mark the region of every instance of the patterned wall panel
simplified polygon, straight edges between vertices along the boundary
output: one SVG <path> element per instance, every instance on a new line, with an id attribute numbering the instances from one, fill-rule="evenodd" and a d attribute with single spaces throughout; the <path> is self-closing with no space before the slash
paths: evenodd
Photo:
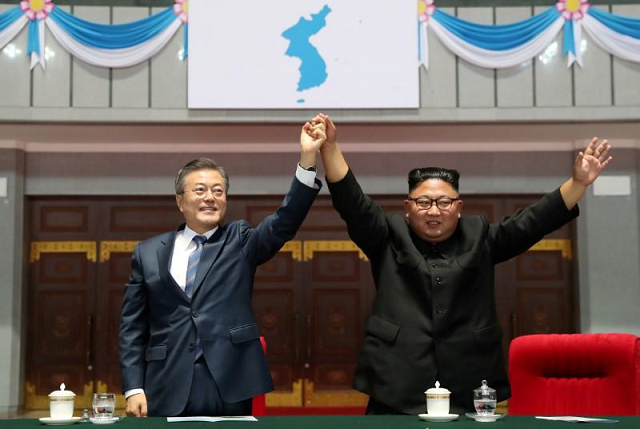
<path id="1" fill-rule="evenodd" d="M 115 206 L 110 209 L 109 224 L 109 228 L 112 233 L 124 233 L 143 232 L 148 234 L 165 232 L 173 230 L 185 220 L 175 205 L 169 203 L 171 200 L 168 199 L 168 203 L 163 205 L 146 205 L 148 204 Z"/>
<path id="2" fill-rule="evenodd" d="M 45 233 L 50 233 L 57 232 L 61 233 L 70 232 L 88 232 L 89 226 L 89 215 L 87 206 L 44 206 L 35 214 L 39 221 L 39 230 Z"/>
<path id="3" fill-rule="evenodd" d="M 312 354 L 314 360 L 323 357 L 335 356 L 352 357 L 357 355 L 362 332 L 361 328 L 362 322 L 360 316 L 360 303 L 361 299 L 359 290 L 342 288 L 338 289 L 325 289 L 315 288 L 313 298 L 313 318 L 316 322 L 313 326 L 312 336 L 314 340 Z"/>
<path id="4" fill-rule="evenodd" d="M 51 285 L 55 287 L 56 284 L 64 284 L 65 288 L 79 288 L 84 289 L 88 280 L 88 269 L 86 255 L 75 253 L 43 253 L 40 258 L 40 270 L 38 270 L 38 280 L 41 284 L 41 288 L 46 288 Z"/>
<path id="5" fill-rule="evenodd" d="M 85 355 L 87 335 L 86 328 L 86 311 L 87 305 L 84 291 L 41 291 L 37 292 L 36 303 L 36 312 L 37 316 L 36 329 L 39 334 L 36 351 L 38 357 L 58 359 L 62 360 L 72 358 L 83 359 Z"/>
<path id="6" fill-rule="evenodd" d="M 541 288 L 520 288 L 517 293 L 518 335 L 535 334 L 558 333 L 567 332 L 568 328 L 565 323 L 567 319 L 565 312 L 565 302 L 566 298 L 564 289 L 552 289 L 539 287 Z"/>
<path id="7" fill-rule="evenodd" d="M 317 390 L 343 390 L 350 389 L 353 377 L 355 366 L 354 364 L 335 363 L 329 363 L 327 364 L 319 364 L 315 366 L 314 385 Z"/>
<path id="8" fill-rule="evenodd" d="M 357 282 L 360 277 L 360 260 L 358 252 L 337 252 L 326 251 L 314 254 L 312 265 L 312 278 L 314 282 Z"/>
<path id="9" fill-rule="evenodd" d="M 516 260 L 516 278 L 520 281 L 530 281 L 549 282 L 561 282 L 564 278 L 564 269 L 565 262 L 560 251 L 531 251 L 519 256 Z"/>
<path id="10" fill-rule="evenodd" d="M 71 390 L 78 395 L 83 395 L 86 386 L 92 382 L 86 378 L 83 368 L 73 365 L 61 363 L 57 365 L 45 366 L 39 367 L 35 369 L 35 379 L 36 385 L 41 387 L 36 392 L 39 396 L 43 396 L 46 401 L 46 406 L 48 409 L 48 394 L 55 390 L 59 390 L 61 384 L 64 383 L 67 390 Z"/>
<path id="11" fill-rule="evenodd" d="M 259 266 L 256 272 L 256 281 L 263 282 L 271 281 L 272 282 L 291 282 L 293 279 L 293 266 L 294 260 L 291 256 L 290 252 L 283 252 L 281 251 L 269 261 Z"/>
<path id="12" fill-rule="evenodd" d="M 253 303 L 254 315 L 262 333 L 268 339 L 267 343 L 268 357 L 288 356 L 294 352 L 295 342 L 293 313 L 294 313 L 293 291 L 289 289 L 260 289 L 254 291 L 253 298 Z"/>

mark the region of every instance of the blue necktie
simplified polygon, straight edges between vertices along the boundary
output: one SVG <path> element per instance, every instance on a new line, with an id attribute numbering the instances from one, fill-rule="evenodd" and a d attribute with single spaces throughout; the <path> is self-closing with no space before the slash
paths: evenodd
<path id="1" fill-rule="evenodd" d="M 202 252 L 204 242 L 207 240 L 206 236 L 197 235 L 192 238 L 196 245 L 196 249 L 189 255 L 188 263 L 185 287 L 185 293 L 190 298 L 192 297 L 197 269 Z M 203 351 L 199 343 L 199 339 L 197 339 L 194 351 L 194 362 L 203 355 Z"/>
<path id="2" fill-rule="evenodd" d="M 195 242 L 197 247 L 190 255 L 188 259 L 188 264 L 186 277 L 185 290 L 186 295 L 190 298 L 192 297 L 198 265 L 202 252 L 204 242 L 206 242 L 207 238 L 201 235 L 197 235 L 193 237 L 193 241 Z"/>

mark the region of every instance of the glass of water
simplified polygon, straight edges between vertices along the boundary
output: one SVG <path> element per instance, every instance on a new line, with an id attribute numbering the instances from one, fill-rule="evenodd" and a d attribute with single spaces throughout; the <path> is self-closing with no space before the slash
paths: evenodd
<path id="1" fill-rule="evenodd" d="M 92 401 L 93 414 L 94 418 L 101 419 L 112 419 L 114 414 L 115 408 L 115 393 L 94 393 Z"/>
<path id="2" fill-rule="evenodd" d="M 477 414 L 481 416 L 493 415 L 495 412 L 497 401 L 496 390 L 489 387 L 486 380 L 482 380 L 482 386 L 474 390 L 474 406 Z"/>

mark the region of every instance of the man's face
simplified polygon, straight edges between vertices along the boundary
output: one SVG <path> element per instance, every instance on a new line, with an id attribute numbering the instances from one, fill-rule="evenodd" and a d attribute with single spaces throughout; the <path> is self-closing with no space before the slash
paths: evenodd
<path id="1" fill-rule="evenodd" d="M 176 195 L 176 201 L 179 208 L 185 218 L 187 226 L 200 235 L 212 229 L 223 221 L 226 212 L 227 198 L 224 181 L 220 173 L 215 170 L 207 169 L 193 171 L 185 177 L 184 193 L 180 195 Z"/>
<path id="2" fill-rule="evenodd" d="M 441 242 L 452 236 L 456 229 L 460 215 L 463 203 L 459 200 L 453 201 L 448 209 L 440 209 L 434 200 L 429 209 L 421 209 L 415 201 L 408 199 L 404 201 L 405 217 L 410 227 L 417 236 L 426 241 L 434 243 Z M 409 198 L 427 197 L 433 200 L 440 198 L 448 198 L 453 199 L 458 198 L 458 194 L 449 183 L 438 179 L 429 179 L 422 182 L 414 189 L 410 193 Z"/>

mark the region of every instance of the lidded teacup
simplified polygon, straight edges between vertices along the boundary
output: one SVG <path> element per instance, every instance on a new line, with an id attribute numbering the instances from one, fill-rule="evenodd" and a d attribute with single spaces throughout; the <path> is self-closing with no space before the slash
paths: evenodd
<path id="1" fill-rule="evenodd" d="M 451 392 L 445 388 L 441 388 L 439 381 L 435 381 L 435 388 L 431 388 L 425 391 L 426 398 L 427 412 L 430 415 L 448 415 L 450 407 L 450 396 Z"/>
<path id="2" fill-rule="evenodd" d="M 73 417 L 75 393 L 69 390 L 65 390 L 66 386 L 62 383 L 59 390 L 54 391 L 49 394 L 50 408 L 50 415 L 52 419 L 60 420 L 69 419 Z"/>

